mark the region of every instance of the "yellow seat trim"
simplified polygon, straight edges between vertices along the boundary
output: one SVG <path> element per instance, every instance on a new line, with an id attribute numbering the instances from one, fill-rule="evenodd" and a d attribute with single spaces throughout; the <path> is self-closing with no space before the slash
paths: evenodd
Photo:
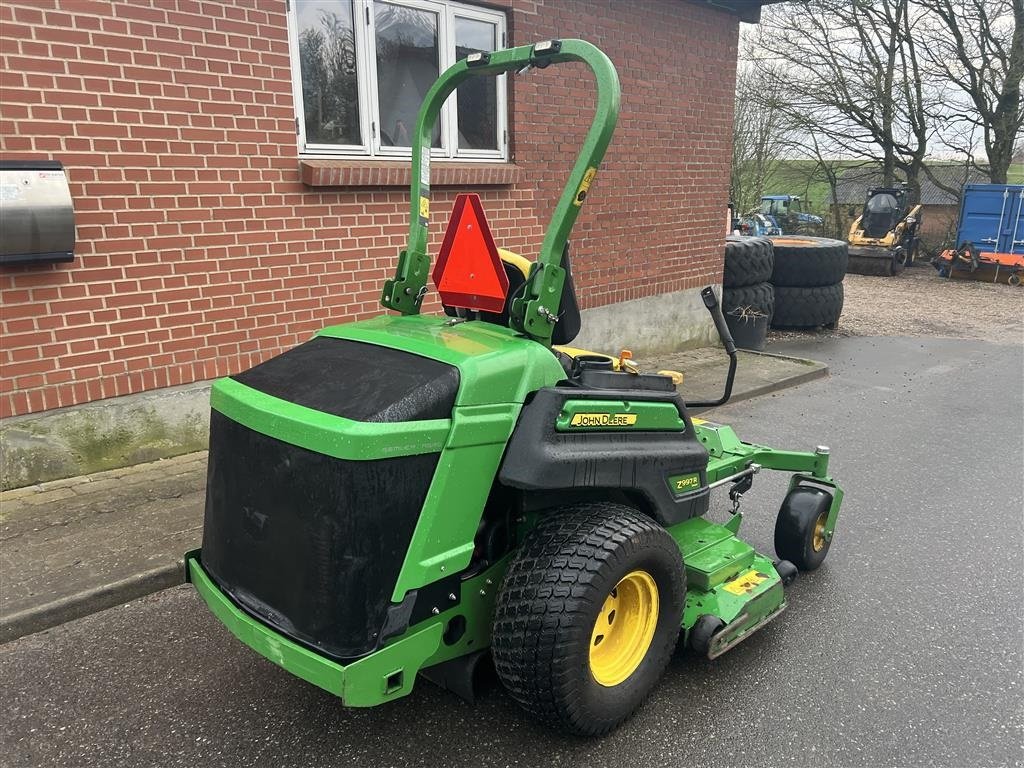
<path id="1" fill-rule="evenodd" d="M 498 254 L 502 261 L 518 268 L 523 275 L 524 278 L 528 277 L 530 269 L 533 263 L 528 259 L 518 254 L 506 249 L 498 248 Z"/>

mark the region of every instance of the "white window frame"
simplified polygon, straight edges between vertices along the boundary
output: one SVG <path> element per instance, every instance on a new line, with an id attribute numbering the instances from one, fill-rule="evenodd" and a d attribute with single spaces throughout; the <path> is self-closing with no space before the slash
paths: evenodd
<path id="1" fill-rule="evenodd" d="M 311 157 L 362 158 L 404 160 L 410 159 L 410 148 L 380 145 L 379 109 L 377 81 L 374 0 L 352 0 L 359 110 L 359 127 L 364 144 L 358 145 L 309 144 L 306 139 L 298 38 L 299 34 L 296 1 L 289 0 L 287 9 L 289 49 L 295 110 L 297 139 L 300 156 Z M 496 150 L 458 148 L 457 92 L 447 100 L 440 113 L 441 133 L 441 148 L 431 148 L 432 158 L 474 162 L 508 161 L 508 111 L 507 74 L 496 78 L 497 97 Z M 443 72 L 455 62 L 455 19 L 460 18 L 486 22 L 494 25 L 496 47 L 500 49 L 506 46 L 506 17 L 504 12 L 447 0 L 383 0 L 391 4 L 423 10 L 436 14 L 438 21 L 439 70 Z"/>

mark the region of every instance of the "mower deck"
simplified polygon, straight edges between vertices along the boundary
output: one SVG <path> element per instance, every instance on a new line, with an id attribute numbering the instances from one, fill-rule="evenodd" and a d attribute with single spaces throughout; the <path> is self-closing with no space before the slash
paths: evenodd
<path id="1" fill-rule="evenodd" d="M 771 560 L 755 551 L 750 545 L 736 537 L 730 526 L 711 523 L 702 518 L 696 518 L 669 530 L 680 546 L 686 566 L 688 589 L 683 621 L 683 628 L 688 634 L 702 616 L 713 615 L 724 621 L 724 627 L 715 634 L 707 653 L 712 660 L 748 637 L 782 612 L 786 605 L 782 581 Z M 734 515 L 733 527 L 738 527 L 740 519 Z"/>

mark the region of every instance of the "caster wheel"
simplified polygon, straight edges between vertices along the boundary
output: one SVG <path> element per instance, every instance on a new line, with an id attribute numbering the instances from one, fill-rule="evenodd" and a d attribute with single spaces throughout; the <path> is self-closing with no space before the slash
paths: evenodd
<path id="1" fill-rule="evenodd" d="M 781 560 L 788 560 L 801 571 L 811 571 L 819 567 L 826 557 L 832 540 L 825 532 L 825 525 L 832 502 L 832 495 L 823 489 L 807 486 L 798 486 L 789 492 L 782 503 L 775 526 L 774 542 L 776 553 Z"/>
<path id="2" fill-rule="evenodd" d="M 789 586 L 796 578 L 798 574 L 798 569 L 793 563 L 787 560 L 780 560 L 773 564 L 784 586 Z"/>
<path id="3" fill-rule="evenodd" d="M 692 650 L 704 657 L 708 656 L 713 636 L 727 626 L 721 618 L 707 613 L 699 618 L 690 633 L 689 643 Z"/>

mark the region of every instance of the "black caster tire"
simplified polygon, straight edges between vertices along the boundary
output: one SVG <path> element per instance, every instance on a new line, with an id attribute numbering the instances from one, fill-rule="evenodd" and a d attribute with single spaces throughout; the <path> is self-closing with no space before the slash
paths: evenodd
<path id="1" fill-rule="evenodd" d="M 799 573 L 798 569 L 792 562 L 783 559 L 774 563 L 775 570 L 778 573 L 784 587 L 789 585 L 795 580 Z"/>
<path id="2" fill-rule="evenodd" d="M 774 537 L 775 550 L 780 560 L 788 560 L 801 571 L 811 571 L 817 569 L 825 559 L 832 540 L 825 536 L 825 524 L 832 501 L 832 495 L 823 489 L 807 486 L 798 486 L 789 492 L 782 503 L 776 522 Z"/>
<path id="3" fill-rule="evenodd" d="M 690 648 L 696 653 L 704 657 L 708 656 L 713 637 L 727 625 L 720 617 L 709 614 L 700 616 L 690 632 L 689 639 Z"/>
<path id="4" fill-rule="evenodd" d="M 513 698 L 535 717 L 577 735 L 595 736 L 609 732 L 635 713 L 662 676 L 677 644 L 685 601 L 685 571 L 678 546 L 664 528 L 634 509 L 613 503 L 584 503 L 550 511 L 526 537 L 508 570 L 498 596 L 492 639 L 492 651 L 498 676 Z"/>

